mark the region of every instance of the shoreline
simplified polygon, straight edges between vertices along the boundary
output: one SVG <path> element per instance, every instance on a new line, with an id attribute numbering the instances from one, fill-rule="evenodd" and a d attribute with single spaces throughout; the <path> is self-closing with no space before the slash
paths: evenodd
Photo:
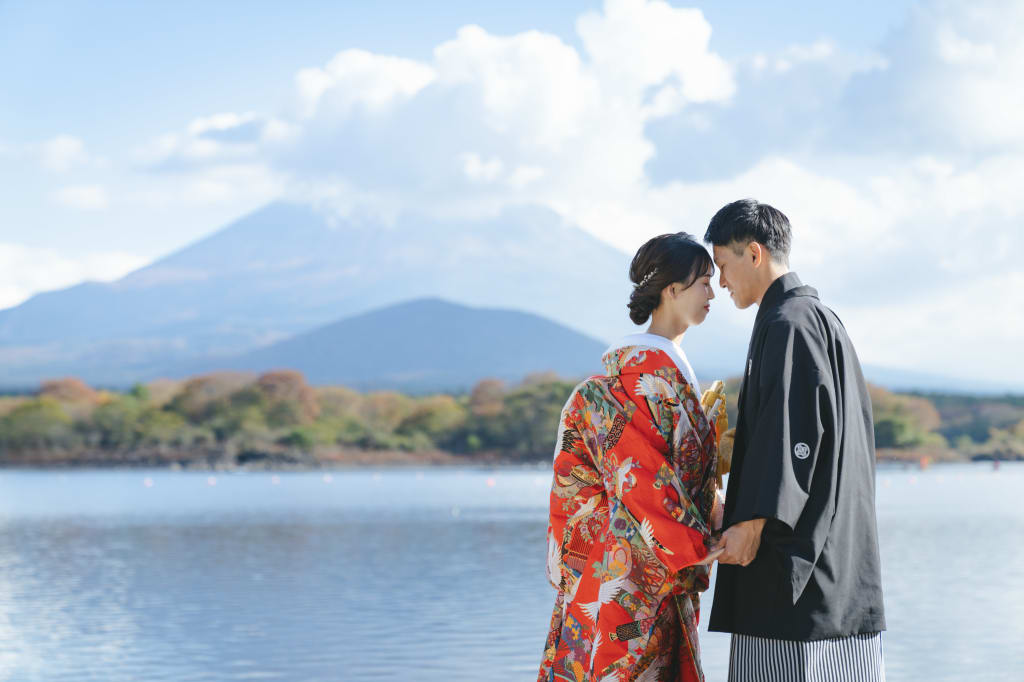
<path id="1" fill-rule="evenodd" d="M 468 455 L 436 450 L 415 452 L 398 450 L 369 450 L 345 449 L 319 453 L 278 452 L 272 453 L 241 453 L 236 455 L 214 452 L 197 454 L 173 453 L 126 453 L 110 456 L 82 455 L 52 456 L 24 456 L 0 460 L 0 470 L 68 471 L 73 470 L 154 470 L 224 472 L 272 471 L 276 472 L 367 469 L 376 468 L 403 469 L 421 468 L 444 469 L 463 467 L 512 467 L 535 468 L 539 466 L 550 467 L 550 458 L 536 459 L 507 458 L 493 452 L 484 452 Z"/>
<path id="2" fill-rule="evenodd" d="M 270 456 L 241 461 L 216 458 L 158 459 L 140 458 L 136 459 L 87 457 L 43 460 L 20 458 L 15 461 L 0 461 L 0 471 L 110 471 L 157 470 L 191 472 L 308 472 L 339 470 L 402 469 L 508 468 L 529 469 L 550 469 L 551 459 L 526 459 L 501 457 L 492 453 L 481 455 L 460 455 L 439 451 L 424 453 L 397 451 L 352 451 L 325 458 L 305 457 L 301 458 Z M 881 456 L 875 461 L 880 468 L 913 468 L 926 469 L 932 466 L 948 464 L 986 464 L 1024 462 L 1022 458 L 1005 458 L 986 455 L 934 458 L 927 454 L 915 453 L 899 457 Z"/>

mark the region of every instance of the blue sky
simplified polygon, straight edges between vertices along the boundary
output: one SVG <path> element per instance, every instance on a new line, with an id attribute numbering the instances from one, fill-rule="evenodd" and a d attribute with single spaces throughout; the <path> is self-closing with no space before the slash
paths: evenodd
<path id="1" fill-rule="evenodd" d="M 1009 369 L 1024 375 L 1016 350 L 1024 339 L 1024 320 L 1007 295 L 1024 287 L 1024 275 L 1011 254 L 1023 214 L 1014 199 L 1024 175 L 1024 102 L 1015 84 L 1024 81 L 1024 54 L 1013 29 L 1024 21 L 1019 3 L 1000 1 L 712 3 L 696 6 L 641 0 L 583 3 L 102 3 L 0 2 L 0 307 L 85 278 L 113 279 L 280 197 L 332 203 L 340 212 L 422 210 L 445 214 L 495 211 L 517 202 L 543 204 L 625 251 L 667 228 L 699 232 L 717 205 L 750 194 L 784 209 L 795 222 L 794 264 L 836 304 L 869 362 L 930 370 L 999 379 Z"/>
<path id="2" fill-rule="evenodd" d="M 103 144 L 119 144 L 135 135 L 158 134 L 203 111 L 231 110 L 241 103 L 263 110 L 279 107 L 290 94 L 291 77 L 300 67 L 323 63 L 341 49 L 353 47 L 419 59 L 428 59 L 433 48 L 467 24 L 478 24 L 499 35 L 536 29 L 576 43 L 575 22 L 581 12 L 601 7 L 601 2 L 567 2 L 508 2 L 504 3 L 340 2 L 150 3 L 0 2 L 0 56 L 5 67 L 0 129 L 15 137 L 47 136 L 55 129 L 73 129 Z M 700 8 L 714 28 L 712 48 L 732 56 L 777 49 L 827 36 L 850 48 L 872 48 L 903 19 L 909 3 L 903 0 L 837 4 L 803 1 L 783 4 L 718 0 Z M 124 102 L 130 92 L 138 101 Z"/>
<path id="3" fill-rule="evenodd" d="M 429 59 L 433 49 L 466 24 L 476 24 L 502 36 L 537 29 L 579 46 L 574 24 L 582 11 L 601 9 L 601 2 L 429 3 L 406 1 L 373 3 L 355 2 L 138 3 L 0 2 L 0 60 L 4 73 L 0 99 L 0 143 L 8 148 L 41 143 L 61 135 L 73 136 L 118 166 L 133 149 L 200 116 L 237 110 L 286 111 L 294 95 L 294 76 L 299 69 L 323 64 L 342 49 L 354 48 L 415 59 Z M 718 1 L 701 8 L 713 28 L 711 47 L 734 59 L 828 37 L 852 50 L 870 50 L 904 17 L 907 1 L 873 1 L 839 6 L 811 1 L 791 2 L 781 9 L 756 2 Z M 83 216 L 49 211 L 44 196 L 53 178 L 25 178 L 25 168 L 15 159 L 2 170 L 7 218 L 0 223 L 0 241 L 71 250 L 103 248 L 105 241 L 149 259 L 217 227 L 231 211 L 213 211 L 205 225 L 200 213 L 186 225 L 169 230 L 145 230 L 134 225 L 145 213 L 126 213 L 113 219 L 93 220 L 82 230 Z"/>

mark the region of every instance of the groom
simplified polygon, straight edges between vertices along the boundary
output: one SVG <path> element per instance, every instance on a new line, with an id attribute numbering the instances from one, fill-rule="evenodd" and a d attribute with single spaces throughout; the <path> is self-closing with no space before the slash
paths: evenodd
<path id="1" fill-rule="evenodd" d="M 885 629 L 874 501 L 874 444 L 871 405 L 856 354 L 840 320 L 788 267 L 791 234 L 788 218 L 774 207 L 748 199 L 727 204 L 713 217 L 705 234 L 720 272 L 720 281 L 740 310 L 758 304 L 738 401 L 738 419 L 724 513 L 724 533 L 714 549 L 722 549 L 709 629 L 732 633 L 729 682 L 825 680 L 859 682 L 884 680 L 880 632 Z"/>

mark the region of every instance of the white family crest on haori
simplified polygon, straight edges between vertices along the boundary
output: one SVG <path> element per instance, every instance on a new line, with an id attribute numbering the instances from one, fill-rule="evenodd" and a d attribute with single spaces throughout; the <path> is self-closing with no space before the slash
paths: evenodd
<path id="1" fill-rule="evenodd" d="M 803 460 L 808 458 L 810 454 L 810 449 L 807 444 L 802 442 L 798 442 L 794 447 L 794 456 L 799 459 Z"/>

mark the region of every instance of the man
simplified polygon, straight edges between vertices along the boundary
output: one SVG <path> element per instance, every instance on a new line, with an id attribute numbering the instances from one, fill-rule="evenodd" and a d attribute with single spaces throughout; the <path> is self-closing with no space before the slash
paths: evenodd
<path id="1" fill-rule="evenodd" d="M 738 401 L 738 418 L 724 513 L 724 532 L 713 550 L 721 550 L 709 630 L 732 633 L 729 682 L 834 680 L 864 682 L 884 679 L 880 632 L 885 629 L 874 501 L 874 444 L 871 405 L 856 353 L 839 318 L 787 267 L 791 240 L 789 220 L 780 211 L 750 199 L 727 204 L 713 217 L 705 234 L 720 272 L 720 282 L 740 310 L 758 304 Z"/>

